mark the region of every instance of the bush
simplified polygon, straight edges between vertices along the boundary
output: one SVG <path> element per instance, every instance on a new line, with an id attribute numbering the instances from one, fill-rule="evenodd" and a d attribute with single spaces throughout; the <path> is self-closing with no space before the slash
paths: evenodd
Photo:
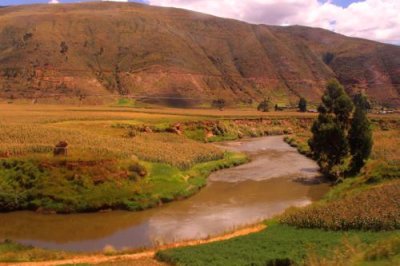
<path id="1" fill-rule="evenodd" d="M 213 100 L 212 105 L 212 107 L 217 108 L 222 111 L 225 107 L 226 105 L 226 101 L 223 99 L 216 99 L 218 100 Z"/>
<path id="2" fill-rule="evenodd" d="M 300 112 L 306 112 L 307 110 L 307 100 L 303 97 L 301 97 L 298 104 L 298 109 L 299 107 Z"/>
<path id="3" fill-rule="evenodd" d="M 138 163 L 133 163 L 135 164 L 131 164 L 129 167 L 130 174 L 129 177 L 131 180 L 136 181 L 140 179 L 141 178 L 145 177 L 148 173 L 147 174 L 147 169 L 143 166 Z"/>
<path id="4" fill-rule="evenodd" d="M 261 102 L 260 102 L 257 108 L 258 111 L 267 112 L 268 112 L 270 107 L 270 103 L 269 100 L 265 99 Z"/>
<path id="5" fill-rule="evenodd" d="M 329 65 L 334 59 L 335 58 L 335 54 L 330 52 L 327 52 L 323 54 L 322 58 L 325 64 Z"/>

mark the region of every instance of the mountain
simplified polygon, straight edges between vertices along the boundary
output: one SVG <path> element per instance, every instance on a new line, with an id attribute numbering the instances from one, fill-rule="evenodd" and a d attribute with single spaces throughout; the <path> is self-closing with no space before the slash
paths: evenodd
<path id="1" fill-rule="evenodd" d="M 65 96 L 79 96 L 105 99 L 109 96 L 123 94 L 148 96 L 152 99 L 182 98 L 208 101 L 212 99 L 223 98 L 236 103 L 272 97 L 275 101 L 295 103 L 301 95 L 316 103 L 322 94 L 326 80 L 337 77 L 351 94 L 363 89 L 378 104 L 400 106 L 400 47 L 366 40 L 347 37 L 323 29 L 298 26 L 283 27 L 251 24 L 173 8 L 164 8 L 132 3 L 113 3 L 106 2 L 56 5 L 35 5 L 0 8 L 0 98 L 59 98 Z"/>

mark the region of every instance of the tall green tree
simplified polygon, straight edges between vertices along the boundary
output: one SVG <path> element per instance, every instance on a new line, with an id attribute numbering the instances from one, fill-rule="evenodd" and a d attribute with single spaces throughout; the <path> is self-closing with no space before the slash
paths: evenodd
<path id="1" fill-rule="evenodd" d="M 299 107 L 300 112 L 306 112 L 307 110 L 307 100 L 303 97 L 301 97 L 298 104 L 298 109 Z"/>
<path id="2" fill-rule="evenodd" d="M 361 169 L 365 164 L 371 153 L 373 144 L 372 133 L 371 125 L 366 113 L 370 107 L 367 97 L 364 95 L 360 94 L 354 98 L 354 102 L 356 106 L 356 109 L 352 121 L 351 126 L 348 137 L 350 146 L 350 152 L 352 156 L 350 167 L 350 173 L 355 174 L 359 173 Z"/>
<path id="3" fill-rule="evenodd" d="M 336 179 L 343 175 L 346 169 L 343 166 L 345 160 L 348 156 L 350 147 L 347 137 L 348 129 L 350 126 L 350 118 L 354 107 L 351 100 L 340 83 L 333 79 L 332 81 L 328 82 L 325 93 L 322 97 L 322 102 L 318 109 L 319 113 L 318 118 L 313 125 L 312 130 L 313 136 L 309 141 L 309 145 L 315 158 L 320 166 L 323 173 L 331 178 Z"/>
<path id="4" fill-rule="evenodd" d="M 322 105 L 326 110 L 327 113 L 334 113 L 336 122 L 345 130 L 349 127 L 350 123 L 350 119 L 354 106 L 350 97 L 348 96 L 343 87 L 337 80 L 330 80 L 327 85 L 326 91 L 322 98 Z"/>
<path id="5" fill-rule="evenodd" d="M 337 179 L 343 173 L 338 171 L 339 167 L 343 162 L 349 151 L 349 145 L 344 131 L 341 127 L 335 120 L 334 116 L 331 114 L 320 114 L 316 122 L 313 124 L 312 129 L 313 137 L 309 141 L 309 145 L 320 167 L 323 174 L 333 179 Z"/>
<path id="6" fill-rule="evenodd" d="M 358 107 L 362 108 L 365 111 L 370 111 L 368 110 L 372 109 L 372 105 L 367 96 L 363 93 L 359 93 L 355 95 L 354 94 L 353 101 L 355 106 Z"/>

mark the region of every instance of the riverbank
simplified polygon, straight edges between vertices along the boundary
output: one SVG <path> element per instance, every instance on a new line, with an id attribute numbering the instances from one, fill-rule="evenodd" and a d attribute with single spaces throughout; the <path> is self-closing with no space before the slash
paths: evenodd
<path id="1" fill-rule="evenodd" d="M 0 215 L 0 237 L 12 239 L 24 244 L 46 249 L 79 252 L 90 252 L 102 250 L 106 246 L 118 250 L 157 246 L 189 239 L 202 239 L 219 234 L 247 224 L 253 224 L 271 217 L 282 212 L 289 207 L 306 205 L 321 198 L 330 186 L 318 179 L 318 167 L 313 161 L 298 154 L 295 149 L 283 142 L 283 136 L 256 138 L 224 143 L 222 148 L 234 152 L 245 153 L 253 160 L 249 163 L 232 168 L 217 171 L 208 178 L 208 185 L 194 196 L 182 201 L 176 201 L 166 205 L 140 212 L 114 212 L 67 215 L 44 215 L 26 212 L 9 213 Z"/>
<path id="2" fill-rule="evenodd" d="M 50 260 L 34 262 L 24 262 L 20 263 L 16 262 L 11 264 L 17 266 L 44 266 L 65 265 L 69 264 L 73 265 L 78 264 L 86 264 L 90 265 L 95 264 L 119 262 L 129 261 L 131 266 L 137 263 L 143 263 L 143 265 L 148 265 L 152 264 L 157 265 L 161 264 L 154 259 L 154 255 L 158 252 L 167 249 L 188 246 L 193 246 L 231 239 L 237 237 L 254 233 L 264 230 L 266 227 L 265 223 L 251 226 L 246 227 L 222 234 L 222 235 L 199 240 L 184 241 L 162 246 L 152 249 L 130 254 L 119 254 L 115 251 L 114 253 L 109 251 L 107 255 L 103 254 L 98 254 L 82 256 L 76 255 L 65 255 L 74 257 L 70 258 L 55 260 Z M 0 266 L 5 266 L 10 264 L 8 263 L 0 263 Z M 126 251 L 125 253 L 130 253 Z M 0 249 L 1 251 L 1 244 Z"/>
<path id="3" fill-rule="evenodd" d="M 173 114 L 165 110 L 138 111 L 125 108 L 93 107 L 78 107 L 35 105 L 2 105 L 0 112 L 0 188 L 3 192 L 0 196 L 0 211 L 32 210 L 42 213 L 75 213 L 118 210 L 136 211 L 155 207 L 168 202 L 186 198 L 197 193 L 206 183 L 206 176 L 214 170 L 243 163 L 245 159 L 239 155 L 228 154 L 207 143 L 251 137 L 289 133 L 310 123 L 313 119 L 307 114 L 288 120 L 285 116 L 275 115 L 260 118 L 241 116 L 231 117 L 241 112 L 221 112 L 221 118 L 200 110 L 198 116 L 191 112 L 187 117 L 181 112 Z M 53 156 L 53 148 L 60 142 L 68 145 L 63 156 Z"/>
<path id="4" fill-rule="evenodd" d="M 400 119 L 389 119 L 373 119 L 374 146 L 372 156 L 360 175 L 348 178 L 332 187 L 329 193 L 320 200 L 308 207 L 288 210 L 283 216 L 277 217 L 273 225 L 263 232 L 230 240 L 200 246 L 174 249 L 162 251 L 157 254 L 157 258 L 168 263 L 183 265 L 206 265 L 210 260 L 220 265 L 246 265 L 252 263 L 256 265 L 290 264 L 309 265 L 400 265 L 400 219 L 399 215 L 400 189 L 399 176 L 400 154 Z M 303 153 L 308 155 L 308 148 L 306 142 L 310 133 L 303 131 L 295 134 L 286 140 Z"/>

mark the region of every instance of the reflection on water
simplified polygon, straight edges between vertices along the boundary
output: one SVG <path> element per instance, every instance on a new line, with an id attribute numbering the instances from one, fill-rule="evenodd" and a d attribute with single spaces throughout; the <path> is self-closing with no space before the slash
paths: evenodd
<path id="1" fill-rule="evenodd" d="M 281 212 L 289 206 L 302 206 L 320 198 L 328 190 L 328 185 L 311 182 L 298 182 L 294 179 L 310 180 L 316 176 L 318 168 L 314 162 L 300 155 L 293 149 L 283 142 L 282 137 L 269 137 L 238 142 L 224 143 L 225 148 L 249 153 L 253 159 L 251 163 L 231 169 L 224 170 L 211 175 L 209 185 L 192 198 L 183 201 L 171 203 L 159 208 L 136 213 L 119 211 L 118 212 L 68 215 L 45 215 L 28 212 L 19 212 L 0 214 L 0 238 L 7 238 L 16 240 L 23 243 L 46 248 L 80 251 L 88 251 L 101 250 L 107 245 L 111 245 L 118 249 L 127 248 L 149 247 L 155 244 L 187 239 L 201 238 L 222 233 L 226 231 L 270 217 Z"/>

